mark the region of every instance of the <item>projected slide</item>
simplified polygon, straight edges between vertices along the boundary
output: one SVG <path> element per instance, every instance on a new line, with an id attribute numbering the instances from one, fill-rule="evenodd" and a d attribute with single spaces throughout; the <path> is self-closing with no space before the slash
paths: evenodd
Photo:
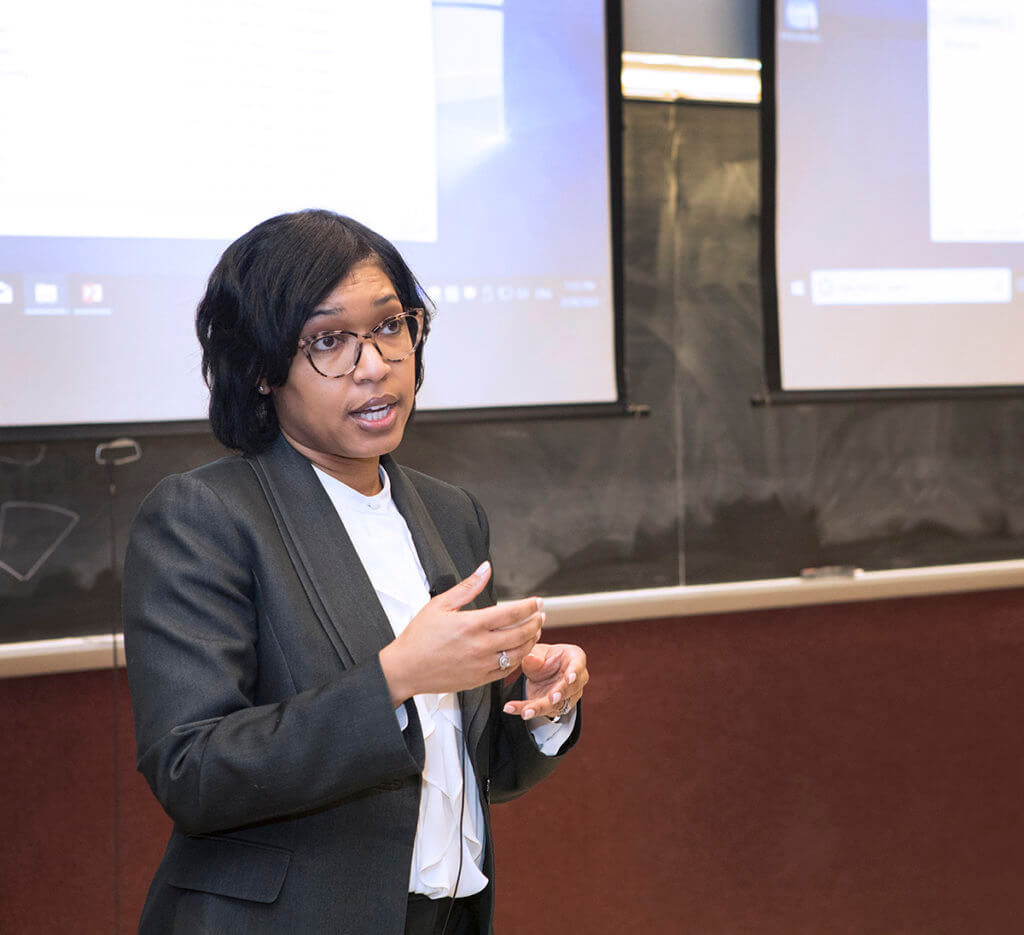
<path id="1" fill-rule="evenodd" d="M 1024 7 L 1016 0 L 779 0 L 776 6 L 776 247 L 781 390 L 822 390 L 1024 385 L 1024 191 L 1019 168 L 1024 158 L 1024 128 L 1017 116 L 1024 69 Z"/>
<path id="2" fill-rule="evenodd" d="M 138 15 L 115 3 L 98 30 L 96 5 L 72 2 L 24 4 L 6 32 L 9 48 L 3 95 L 6 117 L 32 145 L 15 146 L 5 155 L 0 181 L 0 235 L 24 236 L 231 239 L 268 216 L 322 200 L 351 207 L 350 213 L 398 240 L 436 240 L 436 152 L 431 9 L 429 3 L 386 0 L 361 5 L 356 19 L 341 4 L 275 5 L 273 16 L 257 15 L 268 7 L 240 1 L 184 0 L 140 36 Z M 393 142 L 395 111 L 403 112 L 402 135 L 417 142 L 418 159 Z M 344 113 L 335 115 L 339 88 L 373 88 L 373 94 L 347 94 Z M 382 55 L 379 38 L 387 34 L 387 53 Z"/>
<path id="3" fill-rule="evenodd" d="M 201 380 L 193 318 L 206 278 L 226 244 L 267 216 L 308 207 L 325 207 L 358 218 L 397 243 L 439 310 L 429 344 L 421 408 L 499 407 L 616 401 L 604 4 L 598 0 L 504 2 L 500 0 L 376 0 L 372 3 L 253 3 L 246 0 L 184 0 L 170 8 L 110 1 L 41 0 L 0 10 L 0 96 L 7 133 L 0 154 L 0 426 L 172 421 L 205 418 L 207 394 Z"/>
<path id="4" fill-rule="evenodd" d="M 930 163 L 932 238 L 937 242 L 1024 242 L 1024 186 L 1021 182 L 1021 158 L 1024 153 L 1024 124 L 1016 117 L 1024 75 L 1024 8 L 1018 0 L 929 0 L 928 11 Z"/>

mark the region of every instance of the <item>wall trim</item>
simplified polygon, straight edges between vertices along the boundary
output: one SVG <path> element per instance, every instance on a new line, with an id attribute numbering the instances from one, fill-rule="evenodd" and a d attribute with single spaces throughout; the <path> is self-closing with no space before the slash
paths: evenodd
<path id="1" fill-rule="evenodd" d="M 788 607 L 805 606 L 991 590 L 1024 588 L 1024 560 L 1004 561 L 867 572 L 856 569 L 821 570 L 816 577 L 787 578 L 546 597 L 543 605 L 548 617 L 546 629 Z M 49 674 L 111 668 L 116 653 L 117 666 L 124 666 L 123 636 L 109 634 L 17 643 L 0 644 L 0 678 Z"/>

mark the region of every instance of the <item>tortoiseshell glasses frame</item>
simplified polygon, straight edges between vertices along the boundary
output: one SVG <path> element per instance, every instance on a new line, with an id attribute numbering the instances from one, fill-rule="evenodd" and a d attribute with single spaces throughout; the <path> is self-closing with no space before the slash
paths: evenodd
<path id="1" fill-rule="evenodd" d="M 298 342 L 298 349 L 303 352 L 316 372 L 327 378 L 335 379 L 348 375 L 358 366 L 364 342 L 371 341 L 382 359 L 389 363 L 399 363 L 414 354 L 422 339 L 425 310 L 421 308 L 409 308 L 382 321 L 369 332 L 363 334 L 342 330 L 325 331 L 306 336 Z M 324 372 L 339 369 L 330 365 L 330 360 L 340 358 L 341 367 L 346 367 L 339 372 Z M 355 339 L 354 349 L 352 343 L 347 339 Z M 410 341 L 410 346 L 406 348 L 405 341 Z M 347 360 L 351 354 L 351 364 Z"/>

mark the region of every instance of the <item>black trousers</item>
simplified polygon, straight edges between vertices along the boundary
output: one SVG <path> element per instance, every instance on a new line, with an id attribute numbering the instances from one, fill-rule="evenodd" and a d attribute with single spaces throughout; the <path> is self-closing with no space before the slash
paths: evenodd
<path id="1" fill-rule="evenodd" d="M 420 894 L 409 894 L 405 931 L 405 935 L 476 935 L 479 931 L 479 906 L 480 900 L 478 895 L 455 900 L 449 898 L 441 899 L 431 899 Z"/>

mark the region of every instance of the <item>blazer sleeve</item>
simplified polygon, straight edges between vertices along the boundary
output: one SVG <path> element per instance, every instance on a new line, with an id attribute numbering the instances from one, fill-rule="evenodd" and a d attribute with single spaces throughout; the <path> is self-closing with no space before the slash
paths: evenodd
<path id="1" fill-rule="evenodd" d="M 186 833 L 208 833 L 302 813 L 380 785 L 420 773 L 423 765 L 422 743 L 416 744 L 416 731 L 400 731 L 378 657 L 342 670 L 326 684 L 301 692 L 281 690 L 281 701 L 256 704 L 257 641 L 272 638 L 259 619 L 252 556 L 252 535 L 243 535 L 220 496 L 203 481 L 189 474 L 166 478 L 145 501 L 133 525 L 125 561 L 123 599 L 126 659 L 138 742 L 138 766 L 167 813 Z"/>
<path id="2" fill-rule="evenodd" d="M 499 721 L 493 736 L 490 753 L 490 797 L 492 802 L 499 803 L 517 798 L 554 772 L 562 758 L 576 743 L 579 738 L 582 720 L 582 702 L 577 707 L 577 716 L 572 732 L 553 757 L 540 752 L 526 723 L 519 716 L 502 714 L 501 707 L 509 700 L 523 697 L 523 676 L 510 685 L 499 689 L 495 707 Z"/>

